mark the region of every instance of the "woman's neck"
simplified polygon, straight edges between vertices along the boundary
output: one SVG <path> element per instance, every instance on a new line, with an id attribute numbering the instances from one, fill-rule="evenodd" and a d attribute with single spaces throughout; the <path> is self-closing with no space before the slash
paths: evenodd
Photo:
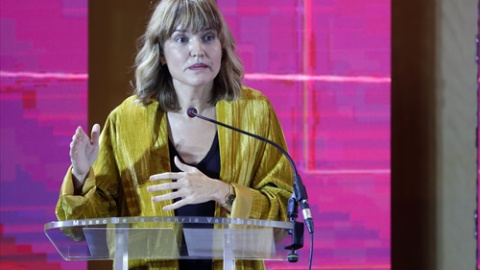
<path id="1" fill-rule="evenodd" d="M 183 87 L 179 89 L 175 88 L 177 96 L 178 101 L 181 109 L 181 113 L 185 113 L 188 108 L 193 107 L 197 109 L 200 114 L 205 111 L 211 110 L 215 106 L 210 103 L 212 87 Z"/>

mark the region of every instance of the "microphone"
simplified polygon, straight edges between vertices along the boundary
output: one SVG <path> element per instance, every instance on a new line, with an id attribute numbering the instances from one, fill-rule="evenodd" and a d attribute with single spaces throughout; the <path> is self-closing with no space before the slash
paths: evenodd
<path id="1" fill-rule="evenodd" d="M 307 229 L 310 234 L 313 234 L 314 228 L 313 220 L 308 202 L 308 198 L 307 193 L 305 187 L 297 170 L 296 166 L 291 157 L 285 149 L 276 143 L 266 138 L 262 137 L 220 122 L 202 115 L 198 114 L 196 109 L 192 107 L 187 109 L 187 115 L 191 118 L 197 117 L 204 120 L 252 137 L 270 144 L 272 145 L 282 152 L 287 158 L 292 168 L 294 177 L 294 192 L 289 200 L 289 204 L 288 209 L 290 218 L 293 222 L 297 215 L 296 202 L 300 204 L 302 211 L 303 216 Z M 292 199 L 296 201 L 292 203 Z"/>

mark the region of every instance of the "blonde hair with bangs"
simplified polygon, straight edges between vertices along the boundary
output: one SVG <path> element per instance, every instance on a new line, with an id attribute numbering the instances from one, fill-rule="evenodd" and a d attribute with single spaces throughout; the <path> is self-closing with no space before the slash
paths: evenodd
<path id="1" fill-rule="evenodd" d="M 142 46 L 135 59 L 135 93 L 139 101 L 145 105 L 154 100 L 158 100 L 161 108 L 166 111 L 176 111 L 180 109 L 175 90 L 172 83 L 172 78 L 166 65 L 162 65 L 163 47 L 167 39 L 169 39 L 178 26 L 193 32 L 209 29 L 216 30 L 219 39 L 222 46 L 222 57 L 220 70 L 214 81 L 210 101 L 213 105 L 220 100 L 234 100 L 240 96 L 244 71 L 240 60 L 235 53 L 235 43 L 234 38 L 214 0 L 161 0 L 156 7 L 148 24 L 146 32 L 141 38 Z"/>

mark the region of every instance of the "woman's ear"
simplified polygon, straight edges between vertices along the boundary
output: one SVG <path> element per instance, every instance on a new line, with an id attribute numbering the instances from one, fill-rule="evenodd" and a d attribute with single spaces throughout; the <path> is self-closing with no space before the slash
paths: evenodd
<path id="1" fill-rule="evenodd" d="M 162 66 L 167 64 L 166 61 L 166 60 L 162 53 L 161 53 L 160 57 L 160 61 Z"/>
<path id="2" fill-rule="evenodd" d="M 163 49 L 162 48 L 159 44 L 158 47 L 159 45 L 160 61 L 162 66 L 165 65 L 166 65 L 166 60 Z"/>
<path id="3" fill-rule="evenodd" d="M 160 55 L 160 62 L 162 66 L 165 65 L 166 65 L 166 58 L 165 58 L 162 46 L 160 46 L 160 44 L 157 39 L 157 41 L 155 43 L 156 48 L 158 51 Z"/>

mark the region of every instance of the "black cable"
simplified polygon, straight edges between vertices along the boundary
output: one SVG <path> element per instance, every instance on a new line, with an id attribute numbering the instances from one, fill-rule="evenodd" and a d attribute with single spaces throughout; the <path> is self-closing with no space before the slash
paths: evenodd
<path id="1" fill-rule="evenodd" d="M 308 269 L 311 270 L 313 258 L 313 251 L 314 239 L 313 234 L 310 234 L 310 243 L 309 260 L 309 265 Z"/>

